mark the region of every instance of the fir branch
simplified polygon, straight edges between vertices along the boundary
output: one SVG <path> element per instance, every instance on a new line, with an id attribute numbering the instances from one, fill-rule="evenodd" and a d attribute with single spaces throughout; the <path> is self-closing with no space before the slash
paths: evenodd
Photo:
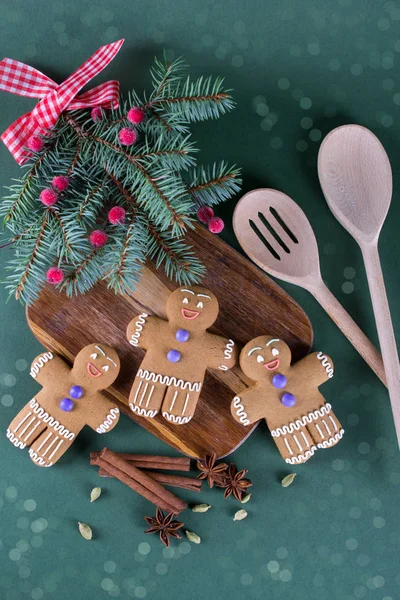
<path id="1" fill-rule="evenodd" d="M 103 276 L 103 262 L 102 260 L 104 248 L 100 249 L 92 249 L 80 263 L 80 264 L 68 272 L 63 282 L 60 287 L 66 292 L 67 296 L 71 296 L 86 292 L 94 286 Z"/>
<path id="2" fill-rule="evenodd" d="M 78 162 L 80 154 L 81 148 L 81 142 L 82 144 L 81 138 L 78 138 L 78 140 L 74 157 L 70 166 L 67 173 L 67 176 L 70 177 L 74 170 Z"/>
<path id="3" fill-rule="evenodd" d="M 29 187 L 31 182 L 35 175 L 41 163 L 44 161 L 50 150 L 50 148 L 47 148 L 42 155 L 36 157 L 36 159 L 29 171 L 25 176 L 25 180 L 21 190 L 13 204 L 12 204 L 4 218 L 6 223 L 12 219 L 17 209 Z"/>
<path id="4" fill-rule="evenodd" d="M 135 287 L 140 277 L 147 249 L 147 244 L 145 235 L 140 222 L 136 217 L 136 210 L 134 209 L 127 216 L 128 222 L 125 228 L 117 227 L 111 235 L 110 240 L 105 251 L 104 260 L 108 267 L 104 277 L 108 282 L 108 287 L 113 289 L 117 293 L 130 293 Z"/>
<path id="5" fill-rule="evenodd" d="M 8 267 L 13 273 L 8 279 L 8 287 L 28 303 L 36 299 L 45 280 L 46 269 L 52 265 L 58 265 L 64 270 L 64 282 L 58 287 L 70 295 L 85 292 L 103 278 L 117 293 L 129 293 L 135 285 L 145 258 L 153 260 L 157 268 L 163 267 L 168 277 L 178 282 L 187 284 L 200 281 L 205 269 L 184 239 L 186 229 L 193 226 L 193 216 L 197 205 L 212 205 L 227 199 L 239 189 L 240 180 L 238 169 L 224 165 L 195 169 L 195 147 L 189 129 L 189 123 L 219 116 L 233 108 L 233 101 L 221 78 L 199 78 L 193 81 L 183 73 L 187 67 L 181 59 L 170 62 L 156 60 L 151 72 L 153 85 L 149 95 L 138 96 L 133 90 L 117 109 L 102 110 L 102 118 L 95 122 L 88 111 L 80 110 L 63 114 L 49 136 L 43 152 L 34 156 L 24 169 L 23 177 L 10 185 L 10 192 L 0 206 L 15 249 L 15 258 L 10 261 Z M 128 147 L 120 145 L 119 136 L 122 127 L 133 127 L 127 118 L 127 112 L 133 105 L 145 109 L 146 119 L 134 128 L 138 134 L 136 143 Z M 57 203 L 47 210 L 38 199 L 42 190 L 51 187 L 55 175 L 68 176 L 68 188 L 58 195 Z M 100 226 L 109 238 L 103 248 L 94 251 L 89 242 L 90 231 Z M 116 203 L 126 210 L 126 224 L 110 225 L 107 216 L 108 210 Z"/>
<path id="6" fill-rule="evenodd" d="M 163 128 L 165 128 L 167 132 L 171 132 L 173 129 L 172 125 L 164 118 L 156 112 L 153 107 L 148 104 L 143 107 L 143 108 L 151 113 L 152 116 L 161 124 Z"/>
<path id="7" fill-rule="evenodd" d="M 24 288 L 29 276 L 31 269 L 34 264 L 38 254 L 40 247 L 45 235 L 48 220 L 48 216 L 46 212 L 43 215 L 41 224 L 39 232 L 35 243 L 31 252 L 24 270 L 19 280 L 19 282 L 15 290 L 15 298 L 19 299 L 24 292 Z"/>
<path id="8" fill-rule="evenodd" d="M 104 171 L 116 186 L 119 191 L 123 197 L 128 203 L 131 207 L 131 212 L 133 209 L 133 215 L 135 215 L 137 211 L 138 206 L 137 201 L 131 194 L 128 189 L 123 186 L 122 182 L 117 179 L 114 174 L 110 172 L 105 168 Z"/>
<path id="9" fill-rule="evenodd" d="M 240 170 L 235 166 L 229 167 L 225 162 L 218 164 L 214 163 L 212 167 L 200 167 L 194 170 L 191 174 L 191 184 L 187 186 L 188 191 L 199 205 L 215 205 L 226 200 L 239 191 L 242 181 L 240 175 Z"/>
<path id="10" fill-rule="evenodd" d="M 94 188 L 86 197 L 82 203 L 79 210 L 77 217 L 78 224 L 79 222 L 80 224 L 82 220 L 86 209 L 90 203 L 92 199 L 97 193 L 97 192 L 101 190 L 105 182 L 104 181 L 95 186 Z"/>
<path id="11" fill-rule="evenodd" d="M 59 225 L 63 240 L 64 240 L 66 250 L 66 254 L 69 255 L 73 254 L 73 250 L 70 241 L 69 242 L 67 231 L 57 210 L 50 212 L 57 221 Z"/>

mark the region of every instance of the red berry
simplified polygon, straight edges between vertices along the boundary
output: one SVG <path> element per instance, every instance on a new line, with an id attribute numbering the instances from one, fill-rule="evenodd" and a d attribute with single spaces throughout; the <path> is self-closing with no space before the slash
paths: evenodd
<path id="1" fill-rule="evenodd" d="M 137 134 L 136 133 L 133 129 L 129 128 L 124 128 L 120 131 L 119 136 L 119 140 L 122 145 L 126 146 L 130 146 L 134 144 L 137 138 Z"/>
<path id="2" fill-rule="evenodd" d="M 98 248 L 102 247 L 106 244 L 108 237 L 106 233 L 104 231 L 100 230 L 94 230 L 90 235 L 89 240 L 93 247 Z"/>
<path id="3" fill-rule="evenodd" d="M 127 115 L 127 119 L 133 124 L 139 124 L 144 121 L 146 115 L 143 109 L 142 109 L 138 107 L 133 107 L 128 111 Z"/>
<path id="4" fill-rule="evenodd" d="M 60 268 L 56 267 L 53 267 L 49 268 L 46 274 L 46 279 L 48 283 L 55 285 L 59 283 L 63 280 L 64 276 L 63 272 Z"/>
<path id="5" fill-rule="evenodd" d="M 125 222 L 125 217 L 126 213 L 125 209 L 120 206 L 113 206 L 108 213 L 108 219 L 111 224 L 115 225 L 120 224 Z"/>
<path id="6" fill-rule="evenodd" d="M 62 176 L 57 176 L 53 178 L 52 182 L 52 186 L 57 192 L 61 192 L 65 190 L 68 187 L 69 181 L 68 177 Z"/>
<path id="7" fill-rule="evenodd" d="M 58 195 L 57 194 L 53 189 L 49 188 L 46 188 L 41 192 L 39 197 L 41 202 L 46 206 L 50 207 L 56 203 L 58 199 Z"/>
<path id="8" fill-rule="evenodd" d="M 42 138 L 38 136 L 32 135 L 27 141 L 27 147 L 31 150 L 35 152 L 39 152 L 43 149 L 44 145 L 44 142 Z"/>
<path id="9" fill-rule="evenodd" d="M 103 115 L 102 111 L 100 107 L 94 107 L 91 112 L 91 117 L 94 122 L 96 122 L 103 119 Z"/>
<path id="10" fill-rule="evenodd" d="M 208 224 L 208 228 L 211 233 L 218 234 L 224 229 L 224 221 L 219 217 L 214 217 L 209 220 Z"/>
<path id="11" fill-rule="evenodd" d="M 203 206 L 199 208 L 197 212 L 197 216 L 200 222 L 207 224 L 212 217 L 214 216 L 214 212 L 212 208 L 208 206 Z"/>

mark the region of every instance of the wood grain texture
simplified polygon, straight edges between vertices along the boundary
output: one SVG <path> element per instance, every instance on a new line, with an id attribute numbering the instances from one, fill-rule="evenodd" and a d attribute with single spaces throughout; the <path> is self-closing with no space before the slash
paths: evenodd
<path id="1" fill-rule="evenodd" d="M 194 457 L 200 457 L 215 451 L 220 458 L 230 453 L 246 439 L 256 425 L 245 427 L 235 422 L 230 412 L 230 404 L 234 395 L 248 386 L 250 382 L 237 367 L 228 372 L 213 370 L 207 372 L 195 415 L 188 424 L 176 426 L 158 415 L 152 420 L 134 415 L 128 407 L 128 396 L 137 370 L 144 356 L 144 351 L 130 345 L 125 336 L 128 323 L 137 314 L 144 312 L 165 318 L 165 303 L 169 293 L 177 286 L 149 263 L 133 296 L 117 296 L 100 283 L 83 297 L 67 298 L 48 285 L 35 304 L 27 309 L 27 320 L 34 334 L 45 347 L 58 353 L 71 361 L 82 347 L 96 340 L 111 345 L 117 350 L 121 360 L 121 372 L 116 382 L 109 391 L 125 415 L 184 454 Z M 225 337 L 232 338 L 241 346 L 260 334 L 271 333 L 285 340 L 292 350 L 293 360 L 301 359 L 311 348 L 313 334 L 309 319 L 297 303 L 262 272 L 228 245 L 201 226 L 196 226 L 195 230 L 188 233 L 187 239 L 208 269 L 202 284 L 216 293 L 220 306 L 220 312 L 216 325 L 209 330 Z M 133 435 L 132 450 L 136 447 Z"/>
<path id="2" fill-rule="evenodd" d="M 318 172 L 321 185 L 329 207 L 336 218 L 353 237 L 361 248 L 366 270 L 386 376 L 398 443 L 400 448 L 400 366 L 393 326 L 378 251 L 378 239 L 392 199 L 392 173 L 389 159 L 384 148 L 376 136 L 367 128 L 356 125 L 345 125 L 330 132 L 321 145 L 318 158 Z"/>
<path id="3" fill-rule="evenodd" d="M 281 192 L 273 189 L 258 189 L 247 193 L 239 201 L 236 206 L 233 219 L 234 230 L 241 247 L 252 260 L 268 273 L 280 279 L 307 289 L 315 298 L 385 385 L 386 379 L 382 358 L 376 348 L 326 286 L 321 276 L 317 240 L 307 217 L 300 207 L 289 197 Z M 254 226 L 258 229 L 258 234 L 254 230 Z"/>

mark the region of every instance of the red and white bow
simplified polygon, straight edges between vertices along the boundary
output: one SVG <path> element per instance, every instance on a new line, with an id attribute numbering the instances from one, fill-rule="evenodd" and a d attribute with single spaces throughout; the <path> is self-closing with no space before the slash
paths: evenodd
<path id="1" fill-rule="evenodd" d="M 32 135 L 45 135 L 56 123 L 61 113 L 66 110 L 73 110 L 98 106 L 106 108 L 118 108 L 119 102 L 119 81 L 108 81 L 78 96 L 78 92 L 110 63 L 119 51 L 124 41 L 122 40 L 100 47 L 87 61 L 59 85 L 39 71 L 29 65 L 7 58 L 3 59 L 0 63 L 0 90 L 17 95 L 42 99 L 31 112 L 21 116 L 7 128 L 0 138 L 7 147 L 19 164 L 23 164 L 29 156 L 29 150 L 26 149 L 27 141 Z"/>

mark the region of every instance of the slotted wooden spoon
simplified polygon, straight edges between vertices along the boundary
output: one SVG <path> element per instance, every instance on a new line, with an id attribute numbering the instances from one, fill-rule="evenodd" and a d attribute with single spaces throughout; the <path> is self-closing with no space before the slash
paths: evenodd
<path id="1" fill-rule="evenodd" d="M 336 218 L 358 243 L 361 249 L 366 269 L 383 360 L 387 378 L 389 393 L 398 441 L 400 446 L 400 366 L 388 301 L 378 253 L 378 240 L 380 232 L 390 206 L 392 194 L 392 174 L 389 159 L 381 143 L 371 131 L 358 125 L 347 125 L 335 129 L 325 138 L 320 148 L 318 160 L 318 170 L 321 186 L 330 209 Z"/>
<path id="2" fill-rule="evenodd" d="M 277 278 L 307 289 L 317 300 L 385 385 L 386 379 L 381 356 L 377 350 L 323 282 L 321 275 L 317 242 L 309 221 L 300 207 L 289 197 L 281 192 L 271 189 L 257 189 L 246 194 L 240 199 L 234 211 L 233 220 L 234 231 L 241 246 L 248 256 L 265 271 Z"/>

